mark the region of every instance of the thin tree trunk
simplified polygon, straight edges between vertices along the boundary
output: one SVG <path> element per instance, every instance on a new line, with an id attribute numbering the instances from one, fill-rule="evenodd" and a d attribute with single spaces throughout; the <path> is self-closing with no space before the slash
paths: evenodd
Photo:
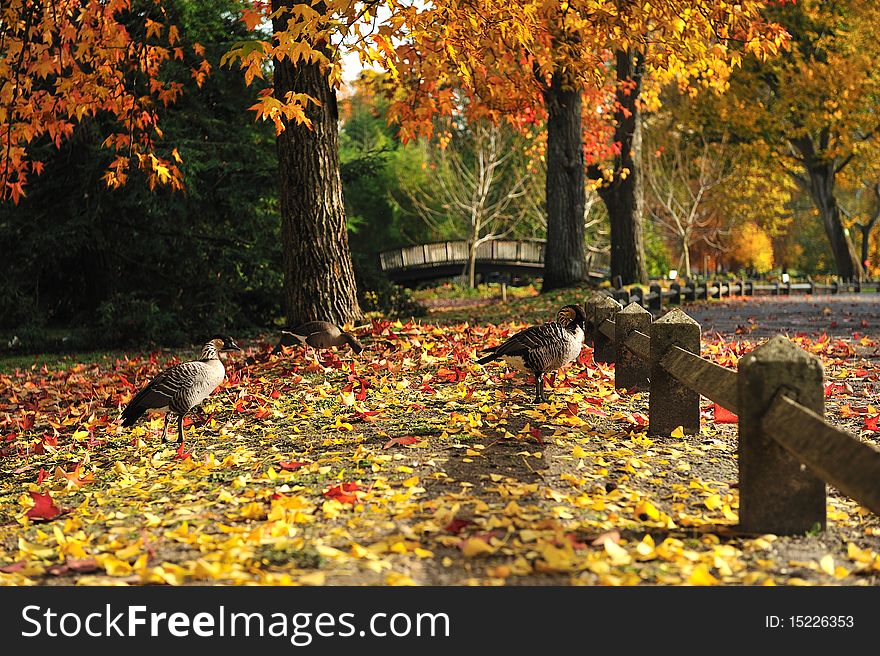
<path id="1" fill-rule="evenodd" d="M 685 238 L 682 244 L 684 260 L 685 276 L 689 278 L 691 275 L 691 263 L 690 256 L 688 239 Z"/>
<path id="2" fill-rule="evenodd" d="M 284 307 L 288 324 L 292 326 L 311 320 L 325 320 L 338 323 L 358 321 L 362 315 L 357 301 L 356 288 L 346 226 L 338 157 L 338 117 L 335 91 L 330 87 L 327 76 L 318 65 L 299 62 L 294 65 L 287 58 L 274 61 L 275 96 L 283 99 L 288 92 L 308 94 L 318 100 L 320 105 L 310 105 L 307 113 L 313 128 L 290 123 L 276 139 L 279 164 L 280 186 L 281 232 L 284 274 Z M 310 3 L 294 0 L 273 0 L 273 9 Z M 287 19 L 283 16 L 272 21 L 276 32 L 284 30 Z"/>
<path id="3" fill-rule="evenodd" d="M 584 237 L 585 175 L 582 143 L 581 110 L 582 103 L 580 91 L 567 85 L 561 73 L 556 73 L 544 93 L 545 104 L 548 112 L 547 131 L 546 180 L 547 234 L 542 292 L 574 285 L 586 277 L 586 261 Z"/>
<path id="4" fill-rule="evenodd" d="M 615 140 L 620 146 L 620 154 L 616 163 L 614 177 L 610 184 L 599 188 L 598 192 L 606 206 L 610 220 L 611 234 L 611 276 L 620 276 L 625 284 L 635 282 L 646 283 L 648 279 L 645 261 L 643 234 L 644 199 L 639 161 L 641 149 L 641 120 L 638 104 L 644 67 L 642 54 L 620 51 L 615 53 L 618 88 L 616 94 L 617 106 L 616 115 Z"/>
<path id="5" fill-rule="evenodd" d="M 475 270 L 477 247 L 477 242 L 476 237 L 472 237 L 469 247 L 468 278 L 468 284 L 471 289 L 476 288 L 475 279 Z"/>

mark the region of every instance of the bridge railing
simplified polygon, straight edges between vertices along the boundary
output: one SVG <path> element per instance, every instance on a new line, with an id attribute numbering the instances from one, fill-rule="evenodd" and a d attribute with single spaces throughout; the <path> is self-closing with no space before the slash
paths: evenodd
<path id="1" fill-rule="evenodd" d="M 405 247 L 380 253 L 380 263 L 383 270 L 388 271 L 410 268 L 436 266 L 454 264 L 465 264 L 469 257 L 469 246 L 467 241 L 443 241 Z M 490 240 L 477 246 L 476 258 L 478 262 L 497 262 L 514 264 L 518 263 L 539 265 L 544 262 L 545 240 Z"/>
<path id="2" fill-rule="evenodd" d="M 873 512 L 880 514 L 880 452 L 843 430 L 828 424 L 824 418 L 824 377 L 821 361 L 780 335 L 740 358 L 737 372 L 700 357 L 701 326 L 678 307 L 654 322 L 650 313 L 635 302 L 624 308 L 607 294 L 596 294 L 585 303 L 596 362 L 615 362 L 615 388 L 649 390 L 648 434 L 668 437 L 680 426 L 685 435 L 700 433 L 700 396 L 704 396 L 738 416 L 739 527 L 746 532 L 796 534 L 826 527 L 826 481 Z"/>

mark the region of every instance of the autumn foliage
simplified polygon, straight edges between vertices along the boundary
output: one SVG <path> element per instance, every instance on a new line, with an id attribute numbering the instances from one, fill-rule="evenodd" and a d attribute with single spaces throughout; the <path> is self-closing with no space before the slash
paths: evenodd
<path id="1" fill-rule="evenodd" d="M 167 80 L 160 74 L 165 61 L 186 59 L 188 52 L 194 54 L 192 76 L 203 79 L 211 70 L 199 43 L 183 44 L 177 27 L 169 22 L 161 3 L 126 0 L 62 0 L 46 3 L 9 0 L 0 8 L 0 199 L 20 200 L 30 177 L 41 173 L 44 163 L 32 155 L 33 145 L 45 140 L 59 147 L 83 121 L 101 118 L 107 123 L 104 145 L 113 155 L 104 177 L 108 187 L 124 185 L 132 170 L 142 170 L 151 188 L 163 183 L 175 188 L 181 188 L 180 157 L 172 144 L 161 144 L 162 132 L 158 119 L 158 109 L 176 101 L 182 91 L 181 81 Z"/>

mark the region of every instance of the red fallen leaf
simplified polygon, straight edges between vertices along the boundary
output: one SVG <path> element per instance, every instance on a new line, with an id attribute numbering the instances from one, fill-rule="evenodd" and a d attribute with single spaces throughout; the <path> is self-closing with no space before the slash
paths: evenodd
<path id="1" fill-rule="evenodd" d="M 0 572 L 9 574 L 15 572 L 20 571 L 26 566 L 27 562 L 26 560 L 21 560 L 10 564 L 0 567 Z"/>
<path id="2" fill-rule="evenodd" d="M 342 483 L 342 484 L 334 486 L 325 491 L 322 495 L 328 498 L 337 500 L 341 503 L 354 503 L 358 500 L 354 493 L 359 489 L 358 483 Z"/>
<path id="3" fill-rule="evenodd" d="M 880 414 L 870 417 L 866 417 L 864 422 L 863 429 L 868 430 L 875 432 L 880 432 L 880 427 L 878 427 L 878 422 L 880 422 Z"/>
<path id="4" fill-rule="evenodd" d="M 42 494 L 34 492 L 29 492 L 35 504 L 26 514 L 28 518 L 37 521 L 50 521 L 65 513 L 54 504 L 54 501 L 49 493 Z"/>
<path id="5" fill-rule="evenodd" d="M 718 404 L 714 404 L 714 419 L 715 423 L 738 423 L 738 419 L 737 415 L 729 411 Z"/>
<path id="6" fill-rule="evenodd" d="M 849 394 L 853 394 L 853 389 L 848 383 L 841 383 L 829 382 L 824 387 L 824 394 L 826 398 L 831 397 L 834 393 L 839 392 Z"/>
<path id="7" fill-rule="evenodd" d="M 540 429 L 536 427 L 531 427 L 529 431 L 532 436 L 536 439 L 539 444 L 544 445 L 544 442 L 542 438 L 542 433 Z"/>
<path id="8" fill-rule="evenodd" d="M 455 517 L 449 522 L 445 528 L 445 531 L 456 535 L 460 534 L 463 529 L 470 525 L 476 524 L 475 522 L 469 519 L 459 518 Z"/>
<path id="9" fill-rule="evenodd" d="M 567 409 L 566 407 L 567 413 L 571 416 L 577 416 L 579 408 L 578 403 L 574 402 L 567 402 Z"/>
<path id="10" fill-rule="evenodd" d="M 98 565 L 94 558 L 86 558 L 84 559 L 67 559 L 64 563 L 51 566 L 46 570 L 50 575 L 59 576 L 69 572 L 73 572 L 86 573 L 98 570 Z"/>
<path id="11" fill-rule="evenodd" d="M 389 441 L 384 444 L 383 449 L 388 449 L 395 445 L 399 445 L 404 446 L 414 444 L 420 440 L 414 436 L 403 436 L 389 439 Z"/>
<path id="12" fill-rule="evenodd" d="M 579 540 L 577 534 L 570 532 L 564 536 L 570 544 L 574 549 L 584 549 L 587 545 Z"/>
<path id="13" fill-rule="evenodd" d="M 644 426 L 648 425 L 648 420 L 643 413 L 636 412 L 626 417 L 627 421 L 636 425 L 640 426 Z"/>
<path id="14" fill-rule="evenodd" d="M 584 414 L 600 416 L 601 417 L 606 417 L 608 416 L 606 412 L 598 408 L 592 407 L 587 407 L 582 411 Z"/>
<path id="15" fill-rule="evenodd" d="M 37 485 L 42 484 L 43 481 L 49 476 L 49 472 L 46 472 L 43 467 L 41 467 L 38 474 Z"/>
<path id="16" fill-rule="evenodd" d="M 284 462 L 279 462 L 279 466 L 283 469 L 289 471 L 295 471 L 300 468 L 310 463 L 305 461 L 301 462 L 297 461 L 282 461 Z"/>
<path id="17" fill-rule="evenodd" d="M 191 453 L 185 451 L 185 444 L 181 443 L 178 447 L 176 453 L 176 458 L 182 460 L 186 460 L 187 458 L 191 458 Z"/>
<path id="18" fill-rule="evenodd" d="M 620 533 L 616 530 L 612 530 L 601 534 L 595 538 L 589 543 L 593 546 L 603 546 L 607 542 L 618 543 L 620 540 Z"/>

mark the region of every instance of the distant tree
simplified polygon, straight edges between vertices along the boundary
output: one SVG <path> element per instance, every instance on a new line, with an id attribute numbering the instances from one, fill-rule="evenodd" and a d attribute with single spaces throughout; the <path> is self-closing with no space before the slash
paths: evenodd
<path id="1" fill-rule="evenodd" d="M 509 236 L 526 218 L 533 206 L 524 200 L 534 194 L 534 177 L 523 151 L 524 144 L 511 129 L 483 121 L 478 121 L 450 127 L 447 140 L 440 146 L 430 149 L 429 161 L 430 171 L 423 184 L 406 191 L 412 206 L 423 220 L 438 233 L 444 231 L 444 225 L 468 244 L 468 258 L 464 271 L 470 288 L 476 287 L 476 258 L 479 247 L 484 243 Z"/>

